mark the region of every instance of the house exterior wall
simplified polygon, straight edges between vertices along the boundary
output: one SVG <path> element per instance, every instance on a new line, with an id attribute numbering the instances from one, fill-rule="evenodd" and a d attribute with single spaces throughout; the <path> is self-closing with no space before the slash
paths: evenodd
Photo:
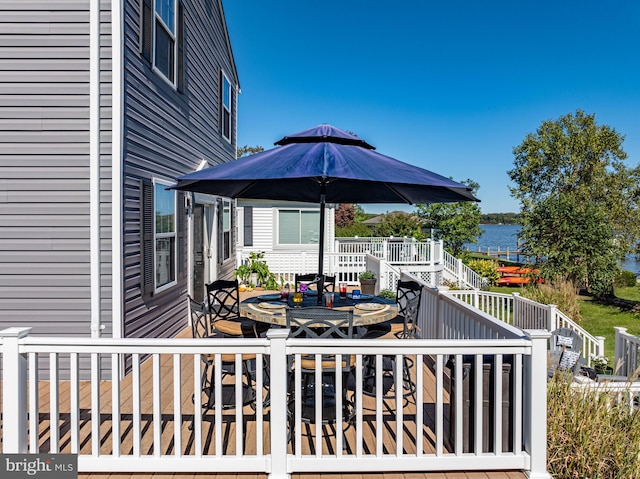
<path id="1" fill-rule="evenodd" d="M 304 251 L 317 251 L 317 245 L 278 245 L 278 209 L 300 209 L 319 210 L 319 205 L 307 203 L 261 200 L 238 200 L 237 216 L 238 226 L 238 247 L 240 253 L 251 251 L 280 252 L 293 251 L 297 252 Z M 327 205 L 325 216 L 325 252 L 332 252 L 335 238 L 335 221 L 333 205 Z M 252 208 L 252 246 L 245 246 L 244 209 L 247 205 Z"/>
<path id="2" fill-rule="evenodd" d="M 144 181 L 156 179 L 172 183 L 177 176 L 196 170 L 203 159 L 210 166 L 233 160 L 235 156 L 235 133 L 236 100 L 232 102 L 231 143 L 222 137 L 219 112 L 221 70 L 226 76 L 234 89 L 238 86 L 238 80 L 224 19 L 221 3 L 216 0 L 196 0 L 184 1 L 184 83 L 178 90 L 164 80 L 141 54 L 140 45 L 140 1 L 128 0 L 125 2 L 124 77 L 123 235 L 124 239 L 123 267 L 125 282 L 123 295 L 124 311 L 123 336 L 128 337 L 172 337 L 187 325 L 186 294 L 188 287 L 188 272 L 178 266 L 176 285 L 157 293 L 145 293 L 141 286 L 141 278 L 144 268 L 144 258 L 141 253 L 142 230 L 144 219 L 141 209 L 146 198 L 142 196 L 141 186 Z M 178 196 L 178 229 L 186 230 L 188 223 L 181 192 Z M 185 235 L 178 238 L 178 262 L 185 266 L 189 253 Z M 231 274 L 235 257 L 233 253 L 229 261 L 218 266 L 218 276 Z"/>
<path id="3" fill-rule="evenodd" d="M 0 328 L 22 325 L 31 326 L 34 335 L 90 336 L 91 332 L 91 280 L 90 223 L 91 207 L 89 178 L 91 133 L 90 124 L 90 2 L 85 0 L 0 2 Z M 110 151 L 111 99 L 110 2 L 104 0 L 100 5 L 98 33 L 100 38 L 99 69 L 100 91 L 96 157 L 100 179 L 99 207 L 103 215 L 100 221 L 101 237 L 99 258 L 100 318 L 106 334 L 111 333 L 111 245 L 110 241 L 111 179 Z"/>
<path id="4" fill-rule="evenodd" d="M 186 296 L 188 272 L 188 215 L 179 192 L 179 280 L 176 286 L 153 296 L 141 294 L 141 193 L 143 181 L 157 178 L 171 183 L 176 176 L 195 170 L 204 159 L 210 166 L 235 159 L 236 100 L 232 102 L 231 143 L 221 137 L 219 116 L 220 74 L 222 70 L 236 91 L 238 80 L 220 0 L 183 0 L 184 24 L 184 88 L 179 92 L 163 81 L 140 55 L 140 0 L 59 0 L 58 1 L 0 2 L 0 327 L 31 325 L 33 334 L 73 336 L 172 336 L 186 325 Z M 231 274 L 235 260 L 234 253 L 226 263 L 217 265 L 218 275 Z"/>

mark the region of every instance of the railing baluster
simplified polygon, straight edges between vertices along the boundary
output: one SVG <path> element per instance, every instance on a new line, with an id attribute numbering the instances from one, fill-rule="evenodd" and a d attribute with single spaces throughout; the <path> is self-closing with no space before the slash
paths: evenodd
<path id="1" fill-rule="evenodd" d="M 50 445 L 49 452 L 54 453 L 59 453 L 59 390 L 58 373 L 59 369 L 58 358 L 58 353 L 50 353 L 49 358 L 49 399 L 50 421 Z"/>
<path id="2" fill-rule="evenodd" d="M 181 355 L 174 353 L 173 356 L 173 388 L 174 410 L 174 454 L 177 458 L 182 456 L 182 402 L 181 393 L 182 389 L 181 380 Z"/>
<path id="3" fill-rule="evenodd" d="M 80 408 L 79 399 L 79 357 L 78 353 L 70 353 L 70 422 L 71 444 L 71 453 L 77 454 L 79 451 L 79 412 Z"/>
<path id="4" fill-rule="evenodd" d="M 29 436 L 29 452 L 34 453 L 39 453 L 39 382 L 38 353 L 30 353 L 29 356 Z"/>
<path id="5" fill-rule="evenodd" d="M 161 395 L 160 372 L 160 355 L 156 353 L 152 355 L 152 364 L 153 368 L 152 373 L 152 396 L 153 418 L 153 455 L 156 457 L 160 457 L 161 453 L 161 439 L 162 429 L 161 406 Z"/>
<path id="6" fill-rule="evenodd" d="M 97 458 L 100 454 L 100 427 L 101 423 L 100 406 L 100 355 L 97 353 L 91 353 L 91 410 L 91 422 L 92 438 L 91 442 L 92 446 L 92 455 Z"/>
<path id="7" fill-rule="evenodd" d="M 120 383 L 120 355 L 115 353 L 111 355 L 111 372 L 112 404 L 112 453 L 113 457 L 119 457 L 121 453 L 120 449 L 121 449 L 120 423 L 121 419 L 120 402 L 121 398 Z"/>
<path id="8" fill-rule="evenodd" d="M 139 353 L 132 353 L 132 408 L 133 412 L 132 416 L 133 428 L 133 435 L 132 439 L 133 443 L 133 457 L 140 457 L 141 453 L 141 413 L 140 409 L 141 405 L 141 396 L 140 387 L 141 383 L 140 378 L 140 370 Z"/>

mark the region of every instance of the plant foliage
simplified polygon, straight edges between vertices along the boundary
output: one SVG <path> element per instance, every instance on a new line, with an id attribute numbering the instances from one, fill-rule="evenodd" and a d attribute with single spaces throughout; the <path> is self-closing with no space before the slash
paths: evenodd
<path id="1" fill-rule="evenodd" d="M 577 289 L 572 282 L 560 278 L 556 278 L 543 283 L 534 283 L 521 289 L 522 296 L 546 305 L 555 304 L 560 311 L 579 324 L 581 321 L 580 304 Z"/>
<path id="2" fill-rule="evenodd" d="M 555 479 L 585 478 L 598 479 L 640 478 L 640 410 L 636 408 L 631 413 L 628 402 L 616 400 L 615 394 L 608 394 L 602 390 L 572 387 L 569 375 L 558 374 L 548 382 L 548 405 L 547 409 L 548 433 L 548 471 Z M 624 392 L 620 397 L 627 397 Z"/>
<path id="3" fill-rule="evenodd" d="M 547 277 L 562 275 L 600 295 L 610 292 L 617 269 L 617 260 L 622 254 L 635 248 L 640 234 L 640 192 L 638 188 L 640 177 L 640 167 L 628 168 L 623 164 L 627 156 L 622 147 L 624 137 L 607 125 L 597 125 L 594 116 L 577 109 L 576 114 L 568 114 L 556 120 L 544 121 L 534 134 L 528 134 L 522 143 L 514 149 L 514 168 L 507 173 L 517 186 L 510 188 L 512 195 L 521 202 L 522 229 L 520 234 L 528 254 L 538 256 L 542 261 L 543 274 Z"/>
<path id="4" fill-rule="evenodd" d="M 417 205 L 417 214 L 422 220 L 424 228 L 432 228 L 434 239 L 443 241 L 445 248 L 454 256 L 459 257 L 463 250 L 464 245 L 468 243 L 476 243 L 482 232 L 480 228 L 480 219 L 481 215 L 479 206 L 472 202 L 460 202 L 458 203 L 443 203 L 421 204 Z M 478 183 L 469 179 L 461 182 L 472 188 L 474 195 L 479 187 Z"/>
<path id="5" fill-rule="evenodd" d="M 496 285 L 500 277 L 500 273 L 498 269 L 498 265 L 496 261 L 489 259 L 472 259 L 466 264 L 470 268 L 483 278 L 487 278 L 488 285 Z"/>
<path id="6" fill-rule="evenodd" d="M 377 236 L 412 237 L 418 240 L 422 240 L 423 236 L 421 225 L 421 221 L 417 216 L 401 211 L 395 211 L 384 215 L 380 223 L 376 226 L 375 230 Z"/>

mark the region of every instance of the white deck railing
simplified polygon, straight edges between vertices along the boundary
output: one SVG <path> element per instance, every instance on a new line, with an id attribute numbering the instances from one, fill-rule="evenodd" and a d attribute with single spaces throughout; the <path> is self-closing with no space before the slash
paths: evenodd
<path id="1" fill-rule="evenodd" d="M 521 296 L 517 293 L 508 294 L 488 292 L 477 290 L 450 290 L 449 294 L 480 310 L 489 314 L 497 319 L 521 329 L 539 329 L 551 331 L 561 327 L 572 329 L 578 333 L 584 342 L 581 354 L 585 359 L 590 366 L 593 356 L 604 356 L 604 338 L 600 336 L 593 336 L 563 313 L 554 305 L 545 305 Z"/>
<path id="2" fill-rule="evenodd" d="M 13 328 L 0 332 L 3 380 L 2 415 L 2 453 L 54 453 L 63 449 L 78 454 L 79 471 L 218 472 L 261 472 L 278 478 L 296 472 L 356 472 L 474 470 L 527 470 L 535 477 L 550 477 L 546 472 L 546 359 L 548 332 L 525 333 L 468 306 L 461 300 L 426 287 L 418 323 L 426 340 L 328 340 L 288 339 L 288 330 L 270 330 L 266 339 L 83 339 L 30 337 L 27 329 Z M 356 359 L 355 378 L 355 449 L 344 450 L 340 433 L 336 438 L 335 450 L 327 452 L 327 428 L 317 428 L 313 439 L 316 453 L 302 453 L 300 412 L 293 413 L 295 454 L 289 450 L 287 364 L 305 354 L 353 355 Z M 269 392 L 257 398 L 251 433 L 243 429 L 247 413 L 239 406 L 235 410 L 236 443 L 224 443 L 222 409 L 214 407 L 213 422 L 205 421 L 199 407 L 193 407 L 185 398 L 200 397 L 201 354 L 214 354 L 217 365 L 223 353 L 236 355 L 236 368 L 240 370 L 242 354 L 256 354 L 256 372 L 268 364 L 270 380 L 258 373 L 256 390 Z M 405 418 L 402 393 L 389 400 L 376 395 L 373 410 L 363 411 L 362 368 L 364 357 L 374 357 L 379 379 L 384 356 L 393 356 L 399 366 L 407 356 L 418 366 L 431 368 L 434 384 L 425 385 L 422 374 L 415 375 L 417 404 L 430 407 L 418 407 Z M 486 409 L 483 393 L 492 383 L 495 392 L 508 388 L 511 398 L 508 410 L 499 399 Z M 506 436 L 496 432 L 487 452 L 482 442 L 488 433 L 483 416 L 489 414 L 490 431 L 512 431 Z M 363 430 L 374 426 L 375 447 L 363 448 Z M 91 367 L 90 381 L 81 380 L 78 363 L 89 358 Z M 37 380 L 42 361 L 48 362 L 49 382 Z M 46 421 L 48 441 L 42 443 L 39 435 L 28 432 L 41 430 Z M 111 381 L 102 381 L 99 371 L 109 364 Z M 508 387 L 498 372 L 510 365 Z M 241 398 L 242 380 L 238 376 L 235 383 L 237 402 Z M 69 377 L 62 380 L 59 370 L 62 363 L 69 369 Z M 395 404 L 394 418 L 389 422 L 387 404 Z M 346 386 L 338 374 L 334 380 L 338 391 Z M 473 416 L 473 434 L 462 428 L 469 420 Z M 301 391 L 300 376 L 295 375 L 294 391 Z M 192 371 L 193 381 L 184 382 L 185 371 Z M 222 382 L 219 367 L 214 376 L 217 386 Z M 493 364 L 493 372 L 486 377 L 485 364 Z M 464 451 L 471 433 L 471 453 Z M 455 416 L 449 418 L 449 395 Z M 388 427 L 395 428 L 394 440 L 389 438 Z M 463 369 L 472 371 L 465 384 Z M 151 445 L 142 440 L 151 433 Z M 473 411 L 464 412 L 469 400 Z M 451 374 L 453 388 L 446 388 Z M 216 405 L 223 401 L 217 391 Z M 455 427 L 446 429 L 452 418 Z M 130 366 L 126 376 L 123 364 Z M 193 422 L 192 432 L 185 427 Z"/>
<path id="3" fill-rule="evenodd" d="M 441 241 L 418 242 L 414 241 L 393 241 L 388 238 L 337 238 L 333 252 L 325 252 L 323 270 L 325 274 L 336 275 L 339 281 L 354 285 L 358 285 L 358 275 L 367 270 L 367 256 L 375 258 L 392 268 L 400 268 L 420 277 L 423 281 L 434 284 L 440 284 L 442 280 L 442 273 L 446 266 L 444 260 L 445 253 Z M 318 266 L 317 252 L 268 251 L 263 253 L 270 270 L 280 280 L 292 282 L 296 274 L 304 274 L 317 272 Z M 467 286 L 480 283 L 479 276 L 460 262 L 455 262 L 449 272 L 449 277 L 455 277 L 455 281 Z M 237 260 L 239 264 L 245 262 L 252 248 L 245 248 L 239 251 Z M 380 289 L 387 287 L 383 285 Z"/>
<path id="4" fill-rule="evenodd" d="M 614 363 L 613 367 L 616 375 L 626 376 L 628 377 L 633 374 L 637 375 L 640 367 L 640 338 L 627 333 L 627 328 L 615 327 L 615 348 Z"/>
<path id="5" fill-rule="evenodd" d="M 572 382 L 571 385 L 574 389 L 581 390 L 586 394 L 607 395 L 610 404 L 616 404 L 628 409 L 632 413 L 638 410 L 640 406 L 640 382 L 616 381 L 605 381 L 596 383 L 590 382 Z"/>

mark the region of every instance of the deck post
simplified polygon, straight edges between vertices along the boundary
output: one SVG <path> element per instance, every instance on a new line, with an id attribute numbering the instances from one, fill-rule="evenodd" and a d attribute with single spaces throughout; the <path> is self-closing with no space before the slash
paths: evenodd
<path id="1" fill-rule="evenodd" d="M 554 331 L 558 327 L 556 322 L 557 314 L 557 305 L 553 304 L 549 304 L 548 307 L 548 318 L 547 325 L 546 329 L 549 331 Z"/>
<path id="2" fill-rule="evenodd" d="M 553 479 L 547 471 L 547 346 L 550 335 L 549 331 L 539 330 L 525 330 L 532 344 L 530 356 L 525 356 L 525 386 L 523 418 L 524 422 L 524 440 L 525 450 L 529 453 L 530 461 L 529 469 L 526 473 L 529 478 L 536 479 Z"/>
<path id="3" fill-rule="evenodd" d="M 512 314 L 513 320 L 512 322 L 513 326 L 521 328 L 521 322 L 520 303 L 519 301 L 520 297 L 520 293 L 516 292 L 512 292 L 513 304 L 513 309 Z"/>
<path id="4" fill-rule="evenodd" d="M 3 418 L 3 453 L 27 453 L 27 367 L 28 361 L 26 355 L 21 354 L 19 350 L 20 340 L 28 336 L 31 328 L 12 327 L 0 331 L 0 338 L 2 338 L 3 378 L 4 385 L 2 394 Z"/>
<path id="5" fill-rule="evenodd" d="M 627 332 L 627 328 L 621 327 L 614 327 L 615 334 L 614 353 L 614 360 L 613 367 L 615 374 L 626 375 L 628 370 L 626 362 L 626 349 L 623 336 Z M 604 352 L 604 348 L 600 350 Z"/>
<path id="6" fill-rule="evenodd" d="M 286 340 L 289 335 L 290 329 L 271 329 L 265 334 L 270 341 L 270 415 L 271 423 L 270 432 L 271 454 L 271 466 L 269 474 L 269 479 L 289 479 L 290 475 L 287 470 L 288 421 L 287 416 L 287 372 Z"/>

